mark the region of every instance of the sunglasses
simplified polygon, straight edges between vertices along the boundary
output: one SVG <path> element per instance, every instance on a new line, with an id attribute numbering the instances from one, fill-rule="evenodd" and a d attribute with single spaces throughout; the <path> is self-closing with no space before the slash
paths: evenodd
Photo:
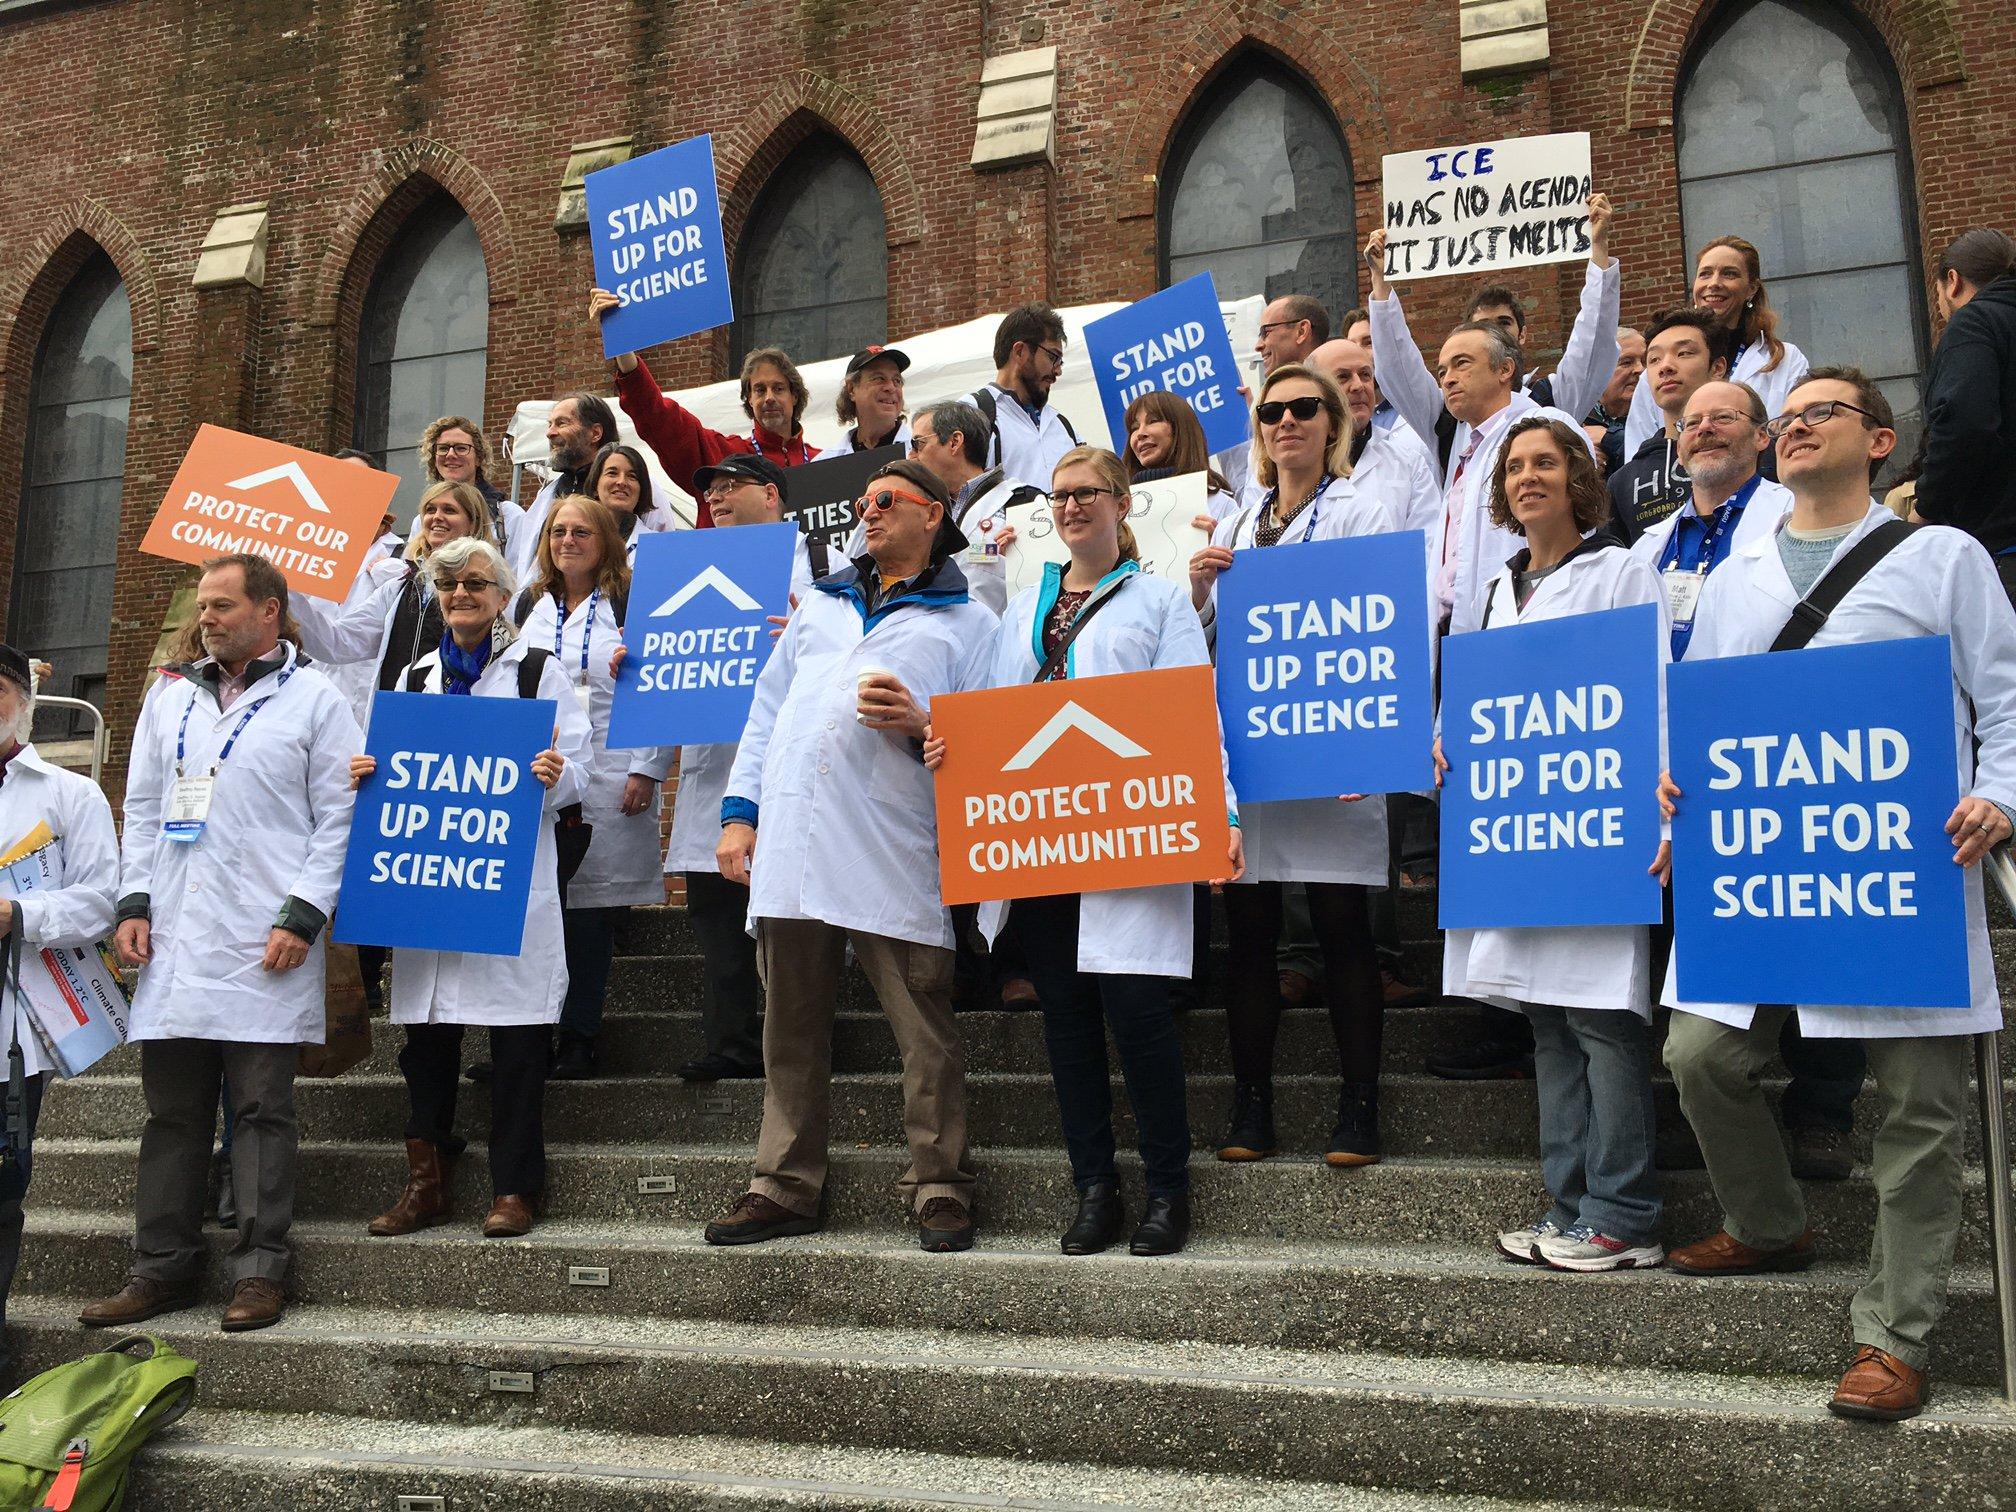
<path id="1" fill-rule="evenodd" d="M 913 503 L 923 507 L 930 507 L 932 501 L 918 494 L 891 488 L 883 488 L 857 500 L 855 506 L 857 514 L 864 517 L 872 511 L 887 511 L 893 508 L 896 501 L 901 500 Z"/>
<path id="2" fill-rule="evenodd" d="M 479 596 L 500 585 L 496 581 L 479 577 L 459 579 L 437 577 L 433 580 L 436 593 L 445 599 L 458 590 L 473 596 Z"/>
<path id="3" fill-rule="evenodd" d="M 1322 399 L 1314 396 L 1304 396 L 1286 401 L 1265 401 L 1256 406 L 1255 414 L 1261 424 L 1271 426 L 1279 424 L 1285 412 L 1300 421 L 1311 421 L 1323 408 Z"/>

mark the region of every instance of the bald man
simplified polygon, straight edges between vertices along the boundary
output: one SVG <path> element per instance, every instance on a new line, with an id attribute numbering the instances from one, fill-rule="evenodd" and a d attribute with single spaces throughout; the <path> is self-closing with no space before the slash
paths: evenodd
<path id="1" fill-rule="evenodd" d="M 1395 514 L 1410 529 L 1420 529 L 1431 538 L 1441 519 L 1441 494 L 1427 450 L 1405 425 L 1379 428 L 1373 419 L 1379 401 L 1370 346 L 1346 338 L 1324 342 L 1309 355 L 1308 363 L 1334 378 L 1345 398 L 1352 425 L 1352 479 L 1357 491 L 1372 491 L 1393 502 Z"/>

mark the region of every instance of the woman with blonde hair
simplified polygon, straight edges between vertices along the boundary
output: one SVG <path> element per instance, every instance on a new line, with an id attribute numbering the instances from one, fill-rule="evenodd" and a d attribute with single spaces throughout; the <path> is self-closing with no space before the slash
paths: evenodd
<path id="1" fill-rule="evenodd" d="M 1188 1158 L 1191 1148 L 1182 1054 L 1170 1000 L 1170 982 L 1190 972 L 1192 889 L 1179 884 L 1017 900 L 982 908 L 981 927 L 995 937 L 1012 912 L 1041 1006 L 1046 1041 L 1079 1207 L 1060 1244 L 1067 1255 L 1097 1254 L 1117 1242 L 1124 1220 L 1115 1156 L 1106 1030 L 1111 1027 L 1135 1117 L 1146 1184 L 1146 1208 L 1129 1244 L 1135 1255 L 1165 1255 L 1182 1249 L 1190 1226 Z M 1053 518 L 1070 560 L 1045 564 L 1043 578 L 1013 599 L 995 632 L 990 682 L 997 687 L 1210 663 L 1201 624 L 1179 584 L 1142 573 L 1130 527 L 1131 489 L 1121 460 L 1103 448 L 1079 446 L 1058 460 L 1050 493 Z M 1226 874 L 1236 879 L 1243 865 L 1236 810 Z M 944 740 L 927 737 L 924 761 L 934 769 L 944 760 Z"/>

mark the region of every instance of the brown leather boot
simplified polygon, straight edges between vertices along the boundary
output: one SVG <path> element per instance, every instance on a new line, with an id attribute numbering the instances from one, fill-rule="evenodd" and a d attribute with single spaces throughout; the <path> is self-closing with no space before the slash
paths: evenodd
<path id="1" fill-rule="evenodd" d="M 1930 1401 L 1928 1373 L 1911 1367 L 1876 1346 L 1859 1346 L 1828 1407 L 1836 1416 L 1879 1421 L 1898 1421 L 1918 1415 Z"/>
<path id="2" fill-rule="evenodd" d="M 450 1215 L 452 1174 L 455 1162 L 453 1156 L 444 1157 L 438 1146 L 429 1140 L 407 1139 L 406 1146 L 409 1164 L 408 1184 L 398 1200 L 391 1208 L 370 1221 L 366 1231 L 373 1236 L 399 1236 L 409 1234 L 441 1222 Z"/>
<path id="3" fill-rule="evenodd" d="M 489 1213 L 483 1223 L 481 1231 L 485 1238 L 521 1237 L 527 1233 L 536 1225 L 532 1202 L 526 1197 L 507 1194 L 497 1196 Z"/>

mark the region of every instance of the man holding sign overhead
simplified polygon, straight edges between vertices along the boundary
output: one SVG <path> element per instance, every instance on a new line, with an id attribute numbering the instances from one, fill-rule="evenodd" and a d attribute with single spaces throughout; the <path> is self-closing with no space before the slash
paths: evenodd
<path id="1" fill-rule="evenodd" d="M 1937 636 L 1950 637 L 1951 678 L 1939 701 L 1950 704 L 1962 797 L 1942 826 L 1952 843 L 1950 861 L 1928 855 L 1919 866 L 1965 866 L 1965 1006 L 1944 1008 L 1800 1004 L 1794 1008 L 1678 1000 L 1692 952 L 1715 952 L 1716 934 L 1691 923 L 1684 894 L 1676 900 L 1677 939 L 1666 999 L 1676 1008 L 1665 1054 L 1726 1214 L 1723 1231 L 1673 1253 L 1674 1268 L 1709 1277 L 1805 1269 L 1816 1255 L 1805 1207 L 1760 1084 L 1786 1012 L 1795 1012 L 1805 1036 L 1862 1038 L 1881 1093 L 1882 1120 L 1874 1139 L 1871 1176 L 1879 1198 L 1869 1277 L 1851 1306 L 1855 1355 L 1829 1407 L 1840 1416 L 1891 1420 L 1915 1416 L 1925 1404 L 1930 1333 L 1941 1315 L 1960 1221 L 1971 1036 L 2002 1024 L 1978 860 L 2011 834 L 2016 793 L 2016 620 L 1986 550 L 1960 531 L 1906 528 L 1868 495 L 1869 484 L 1897 443 L 1890 404 L 1857 368 L 1822 368 L 1810 373 L 1769 426 L 1793 507 L 1778 529 L 1737 546 L 1702 589 L 1687 664 L 1769 651 Z M 1679 813 L 1715 800 L 1690 782 L 1664 790 Z M 1682 849 L 1679 870 L 1716 868 L 1717 856 Z M 1747 740 L 1736 772 L 1769 754 Z M 1814 780 L 1783 763 L 1777 784 Z M 1689 736 L 1676 722 L 1673 738 L 1677 765 Z M 1909 850 L 1888 844 L 1899 865 Z"/>

